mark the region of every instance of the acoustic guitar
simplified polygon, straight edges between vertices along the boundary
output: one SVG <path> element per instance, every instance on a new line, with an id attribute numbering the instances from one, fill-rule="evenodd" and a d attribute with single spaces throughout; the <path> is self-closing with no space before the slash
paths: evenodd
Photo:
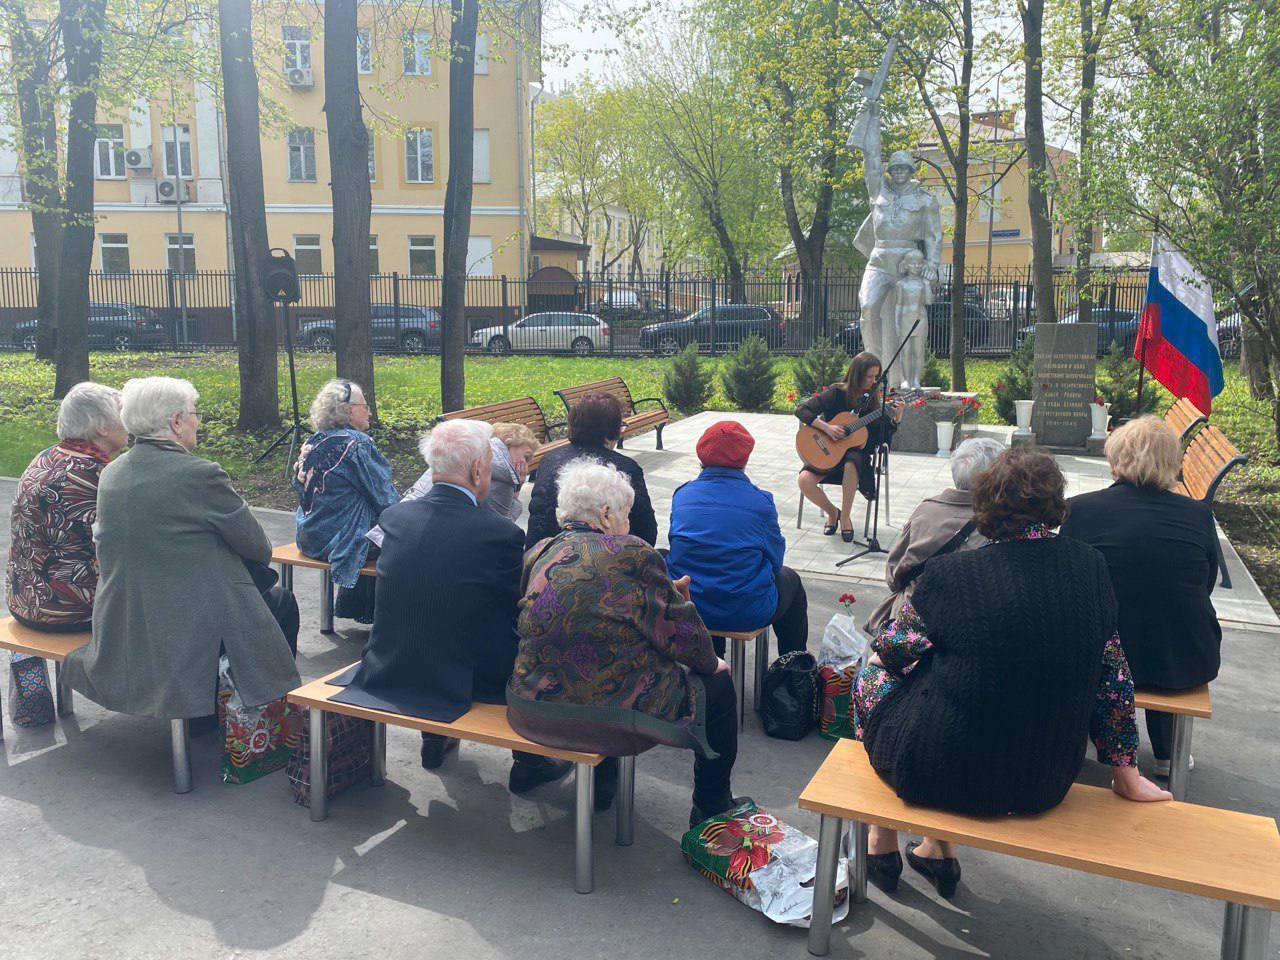
<path id="1" fill-rule="evenodd" d="M 883 417 L 891 414 L 892 409 L 886 405 L 857 418 L 852 412 L 842 412 L 827 422 L 843 429 L 846 435 L 840 440 L 833 439 L 813 425 L 801 425 L 797 433 L 795 442 L 796 450 L 806 467 L 821 471 L 829 471 L 839 464 L 848 450 L 865 447 L 868 436 L 868 426 Z M 890 399 L 910 403 L 924 395 L 922 391 L 913 389 L 893 394 Z"/>

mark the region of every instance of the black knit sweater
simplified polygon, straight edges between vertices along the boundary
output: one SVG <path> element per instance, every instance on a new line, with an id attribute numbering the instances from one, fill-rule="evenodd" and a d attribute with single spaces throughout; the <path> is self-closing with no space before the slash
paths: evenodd
<path id="1" fill-rule="evenodd" d="M 1116 627 L 1115 603 L 1104 558 L 1093 548 L 1064 538 L 1003 542 L 931 560 L 911 600 L 922 620 L 933 648 L 897 690 L 892 692 L 871 712 L 864 737 L 872 764 L 907 801 L 978 815 L 1039 812 L 1054 806 L 1064 798 L 1083 762 L 1101 671 L 1104 646 Z"/>

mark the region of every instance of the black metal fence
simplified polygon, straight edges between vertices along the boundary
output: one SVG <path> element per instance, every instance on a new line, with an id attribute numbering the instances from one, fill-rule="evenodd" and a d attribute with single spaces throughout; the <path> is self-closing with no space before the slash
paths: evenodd
<path id="1" fill-rule="evenodd" d="M 760 334 L 777 353 L 803 353 L 818 337 L 832 338 L 852 354 L 862 348 L 859 321 L 859 275 L 831 273 L 807 280 L 788 274 L 752 277 L 736 285 L 723 277 L 662 274 L 635 277 L 593 276 L 520 280 L 503 277 L 468 277 L 466 310 L 470 350 L 492 353 L 561 353 L 623 355 L 669 355 L 694 342 L 708 355 L 731 351 L 748 335 Z M 236 324 L 233 275 L 226 270 L 180 274 L 165 270 L 111 274 L 93 271 L 90 278 L 90 337 L 93 348 L 205 349 L 234 347 Z M 963 285 L 966 354 L 976 356 L 1006 356 L 1036 323 L 1036 307 L 1028 270 L 971 273 Z M 374 347 L 381 352 L 439 352 L 441 278 L 391 274 L 370 277 Z M 0 346 L 22 349 L 33 347 L 38 274 L 31 269 L 0 269 Z M 296 343 L 303 349 L 331 350 L 335 341 L 332 274 L 300 277 L 302 300 L 288 310 Z M 1134 332 L 1146 285 L 1145 270 L 1096 275 L 1091 293 L 1096 319 L 1112 325 L 1119 341 Z M 943 280 L 928 311 L 928 338 L 934 354 L 949 357 L 951 283 Z M 1055 275 L 1055 306 L 1059 319 L 1071 322 L 1080 299 L 1072 274 Z M 277 326 L 282 343 L 285 333 L 282 319 Z"/>

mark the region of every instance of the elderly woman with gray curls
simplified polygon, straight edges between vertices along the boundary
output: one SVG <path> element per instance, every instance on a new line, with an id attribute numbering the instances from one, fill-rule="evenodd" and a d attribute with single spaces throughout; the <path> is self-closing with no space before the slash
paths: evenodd
<path id="1" fill-rule="evenodd" d="M 557 474 L 557 516 L 562 531 L 535 544 L 525 555 L 518 627 L 521 643 L 507 693 L 508 713 L 513 728 L 533 740 L 554 747 L 604 753 L 611 758 L 636 755 L 659 743 L 692 749 L 695 753 L 692 825 L 733 806 L 730 780 L 737 749 L 735 693 L 726 665 L 714 653 L 710 636 L 689 598 L 689 577 L 672 582 L 661 554 L 629 531 L 634 495 L 628 476 L 613 466 L 583 456 L 564 465 Z M 611 803 L 617 783 L 617 760 L 609 759 L 596 770 L 596 806 L 602 810 Z"/>
<path id="2" fill-rule="evenodd" d="M 374 579 L 359 575 L 362 568 L 378 549 L 364 536 L 375 524 L 381 512 L 401 499 L 392 482 L 390 466 L 366 432 L 370 424 L 370 409 L 360 386 L 348 380 L 331 380 L 320 389 L 309 411 L 314 432 L 302 445 L 292 483 L 299 501 L 296 515 L 298 548 L 305 555 L 330 562 L 333 581 L 339 586 L 335 615 L 367 624 L 373 623 Z"/>
<path id="3" fill-rule="evenodd" d="M 122 392 L 121 422 L 135 440 L 133 448 L 102 469 L 95 540 L 100 576 L 93 608 L 93 641 L 68 655 L 64 667 L 70 686 L 112 711 L 166 719 L 206 717 L 213 709 L 220 651 L 227 655 L 236 687 L 246 705 L 255 706 L 278 699 L 299 684 L 290 645 L 278 619 L 290 618 L 296 638 L 297 608 L 292 596 L 265 582 L 272 579 L 270 541 L 219 465 L 194 455 L 200 416 L 196 410 L 197 390 L 186 380 L 154 377 L 127 381 Z"/>

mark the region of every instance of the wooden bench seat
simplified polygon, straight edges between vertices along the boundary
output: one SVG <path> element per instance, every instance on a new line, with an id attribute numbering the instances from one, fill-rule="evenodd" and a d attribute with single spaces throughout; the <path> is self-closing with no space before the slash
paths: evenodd
<path id="1" fill-rule="evenodd" d="M 663 450 L 662 431 L 671 418 L 664 402 L 658 397 L 633 399 L 629 388 L 621 377 L 612 377 L 607 379 L 554 391 L 565 404 L 567 413 L 584 395 L 595 393 L 607 393 L 617 398 L 622 407 L 623 417 L 623 430 L 617 446 L 622 447 L 626 438 L 651 429 L 656 429 L 656 449 Z M 636 406 L 643 403 L 655 403 L 659 405 L 658 409 L 639 411 Z"/>
<path id="2" fill-rule="evenodd" d="M 468 712 L 450 724 L 334 701 L 332 697 L 345 689 L 330 682 L 351 667 L 347 667 L 310 682 L 288 694 L 288 702 L 310 708 L 310 768 L 309 772 L 311 820 L 320 821 L 327 817 L 326 791 L 314 787 L 327 781 L 327 766 L 324 713 L 338 713 L 375 722 L 374 783 L 381 784 L 386 776 L 386 725 L 475 742 L 570 762 L 575 765 L 576 804 L 575 815 L 575 888 L 580 894 L 593 891 L 592 820 L 594 797 L 593 769 L 606 758 L 602 755 L 547 747 L 524 738 L 509 725 L 505 705 L 474 704 Z M 634 833 L 634 757 L 620 757 L 616 802 L 616 844 L 624 846 L 632 844 Z"/>
<path id="3" fill-rule="evenodd" d="M 294 582 L 293 567 L 300 567 L 320 570 L 322 574 L 321 599 L 321 632 L 330 633 L 334 632 L 334 594 L 331 570 L 331 565 L 326 561 L 303 555 L 295 542 L 285 545 L 273 547 L 271 562 L 279 566 L 281 586 L 292 591 Z M 361 576 L 377 576 L 375 563 L 367 563 L 361 570 Z"/>
<path id="4" fill-rule="evenodd" d="M 1180 439 L 1185 443 L 1197 427 L 1208 422 L 1208 416 L 1201 411 L 1196 405 L 1186 398 L 1178 398 L 1169 408 L 1164 415 L 1164 422 L 1179 434 Z"/>
<path id="5" fill-rule="evenodd" d="M 850 865 L 850 897 L 855 903 L 866 899 L 866 844 L 868 824 L 886 827 L 1040 862 L 1227 902 L 1221 957 L 1225 960 L 1262 960 L 1271 911 L 1280 909 L 1280 834 L 1271 818 L 1177 802 L 1135 803 L 1117 797 L 1110 789 L 1076 784 L 1058 807 L 1039 815 L 979 818 L 911 805 L 901 800 L 873 770 L 861 742 L 839 740 L 799 798 L 799 807 L 821 814 L 817 877 L 809 942 L 809 953 L 825 957 L 829 949 L 837 863 L 845 820 L 854 821 L 854 853 Z"/>
<path id="6" fill-rule="evenodd" d="M 1229 470 L 1248 461 L 1217 427 L 1207 424 L 1191 440 L 1184 453 L 1181 465 L 1181 478 L 1173 488 L 1176 492 L 1212 505 L 1219 486 Z M 1222 584 L 1226 589 L 1232 586 L 1220 545 L 1215 535 Z"/>
<path id="7" fill-rule="evenodd" d="M 534 398 L 528 396 L 506 401 L 467 408 L 438 415 L 436 419 L 437 423 L 455 419 L 474 419 L 492 424 L 501 423 L 519 423 L 529 428 L 542 446 L 531 459 L 530 476 L 534 475 L 543 455 L 568 443 L 568 439 L 553 439 L 553 432 L 566 426 L 563 421 L 550 422 Z"/>
<path id="8" fill-rule="evenodd" d="M 55 665 L 55 699 L 57 716 L 66 716 L 74 711 L 73 693 L 62 672 L 62 662 L 69 653 L 89 644 L 92 639 L 91 631 L 68 633 L 49 633 L 31 629 L 11 617 L 0 617 L 0 648 L 53 661 Z M 170 720 L 171 748 L 175 793 L 183 794 L 192 790 L 192 781 L 187 720 L 182 719 Z M 3 740 L 3 723 L 0 719 L 0 740 Z M 4 713 L 0 703 L 0 718 Z"/>
<path id="9" fill-rule="evenodd" d="M 1173 714 L 1174 720 L 1168 787 L 1176 800 L 1184 800 L 1190 771 L 1192 722 L 1194 718 L 1210 719 L 1212 715 L 1209 687 L 1205 684 L 1189 690 L 1173 691 L 1154 688 L 1136 688 L 1135 693 L 1135 706 L 1141 709 Z"/>

